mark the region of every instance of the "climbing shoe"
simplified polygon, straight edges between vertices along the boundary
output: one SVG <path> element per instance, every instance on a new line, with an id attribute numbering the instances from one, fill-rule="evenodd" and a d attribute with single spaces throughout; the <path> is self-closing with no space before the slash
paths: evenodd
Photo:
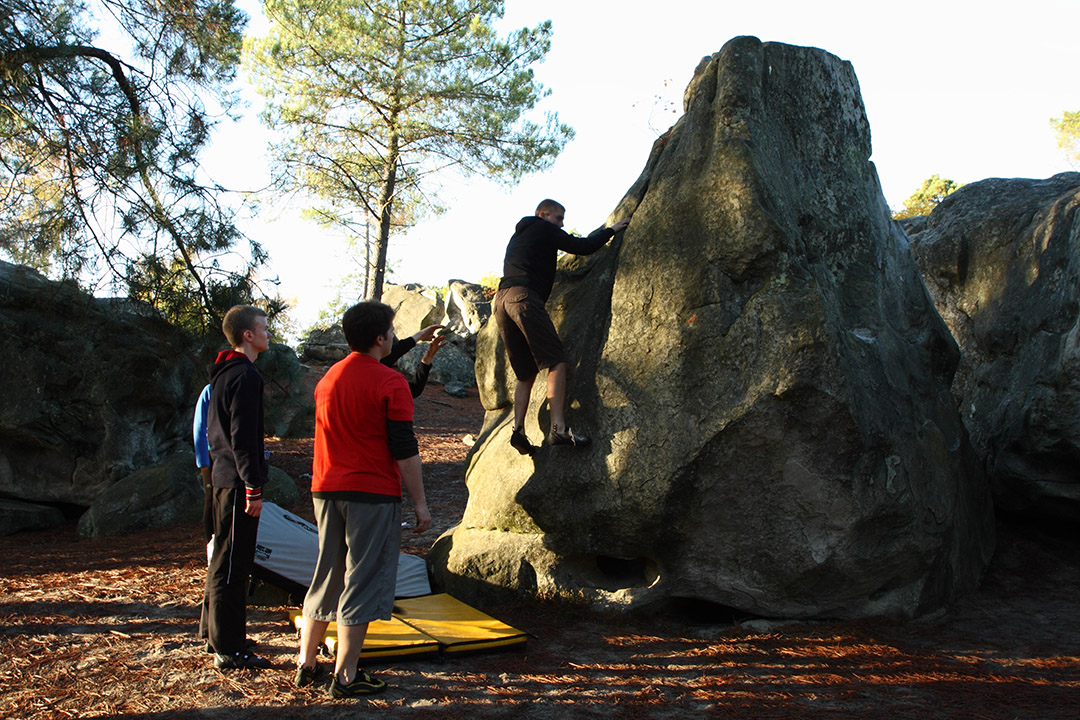
<path id="1" fill-rule="evenodd" d="M 590 438 L 582 434 L 576 432 L 571 428 L 568 427 L 564 433 L 558 433 L 553 430 L 548 435 L 548 443 L 553 446 L 564 445 L 571 445 L 577 447 L 587 447 L 591 442 Z"/>
<path id="2" fill-rule="evenodd" d="M 304 687 L 313 684 L 321 678 L 323 674 L 323 668 L 318 663 L 312 668 L 298 666 L 294 682 L 297 687 Z"/>
<path id="3" fill-rule="evenodd" d="M 516 428 L 513 432 L 510 438 L 510 445 L 523 455 L 533 455 L 537 448 L 530 443 L 522 428 Z"/>
<path id="4" fill-rule="evenodd" d="M 386 689 L 386 683 L 371 676 L 365 671 L 358 669 L 356 677 L 351 683 L 345 684 L 340 681 L 336 672 L 333 678 L 329 690 L 330 696 L 336 698 L 349 698 L 380 693 Z"/>

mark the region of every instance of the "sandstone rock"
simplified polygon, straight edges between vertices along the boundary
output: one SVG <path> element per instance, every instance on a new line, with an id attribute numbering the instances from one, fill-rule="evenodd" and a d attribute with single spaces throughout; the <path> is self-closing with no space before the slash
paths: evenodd
<path id="1" fill-rule="evenodd" d="M 256 361 L 256 366 L 263 377 L 266 397 L 264 403 L 264 430 L 268 437 L 311 437 L 304 432 L 309 425 L 313 429 L 314 403 L 313 390 L 318 378 L 300 363 L 295 352 L 285 344 L 272 343 L 269 350 L 260 354 Z"/>
<path id="2" fill-rule="evenodd" d="M 197 350 L 183 332 L 152 316 L 123 311 L 116 302 L 91 298 L 70 283 L 51 282 L 32 270 L 0 261 L 0 350 L 5 362 L 0 378 L 0 460 L 0 496 L 50 503 L 65 503 L 88 506 L 114 482 L 191 444 L 191 414 L 197 392 L 206 381 L 196 364 Z"/>
<path id="3" fill-rule="evenodd" d="M 468 350 L 468 340 L 454 335 L 449 337 L 436 354 L 432 362 L 432 366 L 428 381 L 443 385 L 458 383 L 468 387 L 475 387 L 475 363 Z M 409 379 L 413 378 L 427 348 L 427 343 L 422 343 L 398 360 L 397 366 Z"/>
<path id="4" fill-rule="evenodd" d="M 460 398 L 464 398 L 468 397 L 468 392 L 467 387 L 464 383 L 457 382 L 446 383 L 444 387 L 444 392 L 452 396 Z"/>
<path id="5" fill-rule="evenodd" d="M 395 310 L 394 326 L 396 335 L 400 338 L 410 336 L 425 327 L 440 323 L 445 313 L 445 308 L 443 300 L 436 290 L 418 289 L 414 286 L 386 285 L 381 300 Z"/>
<path id="6" fill-rule="evenodd" d="M 889 215 L 872 162 L 869 131 L 852 66 L 823 51 L 738 38 L 701 63 L 686 93 L 684 117 L 655 144 L 644 171 L 609 220 L 632 214 L 630 227 L 596 256 L 564 259 L 549 309 L 570 353 L 570 420 L 596 437 L 589 451 L 546 447 L 532 460 L 510 449 L 512 377 L 491 322 L 477 336 L 477 378 L 488 417 L 468 467 L 469 502 L 460 525 L 433 549 L 433 570 L 441 584 L 459 597 L 502 590 L 581 597 L 603 606 L 640 607 L 680 598 L 694 598 L 768 617 L 908 616 L 938 607 L 976 584 L 993 551 L 993 515 L 988 491 L 949 393 L 959 351 L 924 288 L 906 238 Z M 549 424 L 542 377 L 535 386 L 526 429 L 535 443 Z"/>
<path id="7" fill-rule="evenodd" d="M 349 354 L 350 350 L 339 323 L 327 328 L 314 328 L 308 331 L 307 335 L 299 345 L 298 350 L 301 362 L 309 362 L 331 364 L 344 358 Z"/>
<path id="8" fill-rule="evenodd" d="M 116 536 L 151 528 L 161 528 L 200 522 L 204 496 L 193 452 L 181 452 L 152 467 L 146 468 L 130 475 L 111 486 L 80 518 L 77 531 L 80 537 Z M 299 500 L 300 494 L 295 482 L 281 468 L 271 467 L 269 479 L 263 491 L 264 500 L 285 506 L 291 505 Z"/>
<path id="9" fill-rule="evenodd" d="M 0 498 L 0 536 L 4 536 L 27 530 L 41 530 L 64 525 L 65 519 L 61 510 L 53 506 Z"/>
<path id="10" fill-rule="evenodd" d="M 450 280 L 449 285 L 449 292 L 446 302 L 446 316 L 443 323 L 463 336 L 475 335 L 491 315 L 491 303 L 482 286 L 458 280 Z"/>
<path id="11" fill-rule="evenodd" d="M 919 228 L 910 230 L 913 249 L 936 305 L 961 347 L 962 359 L 952 388 L 977 452 L 984 461 L 998 507 L 1008 512 L 1080 521 L 1080 362 L 1080 173 L 1065 173 L 1046 180 L 991 179 L 969 184 L 946 198 Z"/>
<path id="12" fill-rule="evenodd" d="M 263 496 L 265 500 L 286 508 L 291 506 L 300 500 L 301 494 L 294 479 L 281 469 L 271 465 L 268 480 L 263 490 Z"/>
<path id="13" fill-rule="evenodd" d="M 120 535 L 151 528 L 160 528 L 198 522 L 201 517 L 203 494 L 193 452 L 179 452 L 159 464 L 133 473 L 109 487 L 80 518 L 78 525 L 78 535 L 85 538 Z"/>

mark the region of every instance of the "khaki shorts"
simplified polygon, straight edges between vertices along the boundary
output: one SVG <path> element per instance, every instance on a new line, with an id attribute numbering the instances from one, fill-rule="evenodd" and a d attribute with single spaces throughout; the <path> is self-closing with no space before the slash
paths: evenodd
<path id="1" fill-rule="evenodd" d="M 358 625 L 381 619 L 390 620 L 394 601 L 401 532 L 401 502 L 371 503 L 313 498 L 319 538 L 319 553 L 310 588 L 305 598 L 303 612 L 305 618 L 342 625 Z"/>
<path id="2" fill-rule="evenodd" d="M 537 291 L 521 286 L 497 290 L 494 302 L 494 313 L 499 332 L 507 349 L 511 365 L 517 378 L 521 380 L 529 380 L 535 377 L 540 369 L 546 369 L 566 361 L 565 351 L 546 309 L 544 301 Z"/>

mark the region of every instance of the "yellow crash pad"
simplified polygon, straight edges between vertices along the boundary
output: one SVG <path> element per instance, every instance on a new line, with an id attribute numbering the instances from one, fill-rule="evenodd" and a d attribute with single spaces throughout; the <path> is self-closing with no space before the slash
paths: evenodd
<path id="1" fill-rule="evenodd" d="M 426 596 L 396 600 L 394 608 L 394 617 L 401 620 L 438 641 L 442 652 L 448 653 L 472 652 L 486 649 L 507 647 L 526 643 L 527 635 L 446 594 L 435 594 Z"/>
<path id="2" fill-rule="evenodd" d="M 422 655 L 440 652 L 453 654 L 516 646 L 526 643 L 527 635 L 446 594 L 438 594 L 406 599 L 400 599 L 395 602 L 392 619 L 388 621 L 374 621 L 369 626 L 361 656 L 361 661 L 378 658 Z M 336 649 L 336 623 L 330 622 L 324 642 L 332 652 Z M 288 616 L 298 632 L 302 624 L 301 610 L 291 609 Z"/>
<path id="3" fill-rule="evenodd" d="M 439 653 L 440 647 L 437 641 L 396 618 L 392 617 L 389 621 L 378 620 L 369 624 L 361 655 L 361 660 L 389 657 L 412 656 Z M 333 621 L 328 626 L 324 642 L 331 652 L 336 652 L 337 636 L 337 625 Z M 301 611 L 293 609 L 289 611 L 290 619 L 299 632 L 302 622 Z"/>

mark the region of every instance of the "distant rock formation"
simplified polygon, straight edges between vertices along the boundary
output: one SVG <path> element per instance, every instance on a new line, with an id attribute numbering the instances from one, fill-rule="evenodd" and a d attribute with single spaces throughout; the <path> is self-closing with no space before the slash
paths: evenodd
<path id="1" fill-rule="evenodd" d="M 196 366 L 196 349 L 183 332 L 148 314 L 131 312 L 133 305 L 91 298 L 70 283 L 51 282 L 32 270 L 0 261 L 0 351 L 4 363 L 0 384 L 0 496 L 40 503 L 88 506 L 117 480 L 191 445 L 192 411 L 195 397 L 205 381 L 205 373 Z"/>
<path id="2" fill-rule="evenodd" d="M 1046 180 L 990 179 L 966 185 L 946 198 L 930 216 L 908 230 L 916 257 L 934 301 L 963 352 L 953 388 L 962 415 L 991 482 L 997 506 L 1004 511 L 1046 518 L 1080 521 L 1080 235 L 1080 173 L 1065 173 Z"/>
<path id="3" fill-rule="evenodd" d="M 456 596 L 473 597 L 497 591 L 579 597 L 607 607 L 641 607 L 681 598 L 707 601 L 753 614 L 784 617 L 910 616 L 938 607 L 975 586 L 995 547 L 990 493 L 949 392 L 959 350 L 925 290 L 906 238 L 889 214 L 872 162 L 869 129 L 852 66 L 821 50 L 774 44 L 743 36 L 702 62 L 685 94 L 685 116 L 654 145 L 645 169 L 610 218 L 633 215 L 629 228 L 595 256 L 564 259 L 549 308 L 571 355 L 570 420 L 596 437 L 589 450 L 544 447 L 533 459 L 517 455 L 508 444 L 513 379 L 492 322 L 477 337 L 477 374 L 487 417 L 468 467 L 469 503 L 459 526 L 439 540 L 430 556 L 435 577 Z M 542 382 L 537 382 L 527 420 L 528 435 L 538 442 L 549 424 Z"/>
<path id="4" fill-rule="evenodd" d="M 424 327 L 438 324 L 446 326 L 451 333 L 435 357 L 429 377 L 430 382 L 457 389 L 452 394 L 476 385 L 474 366 L 476 334 L 490 316 L 490 303 L 485 299 L 481 286 L 458 280 L 450 280 L 448 296 L 445 300 L 437 290 L 413 284 L 403 285 L 387 285 L 382 301 L 395 310 L 395 332 L 399 338 L 409 337 Z M 312 329 L 299 347 L 300 357 L 304 362 L 333 363 L 345 357 L 350 352 L 340 322 L 329 327 Z M 397 366 L 406 376 L 413 377 L 427 348 L 427 343 L 421 343 L 398 361 Z"/>

